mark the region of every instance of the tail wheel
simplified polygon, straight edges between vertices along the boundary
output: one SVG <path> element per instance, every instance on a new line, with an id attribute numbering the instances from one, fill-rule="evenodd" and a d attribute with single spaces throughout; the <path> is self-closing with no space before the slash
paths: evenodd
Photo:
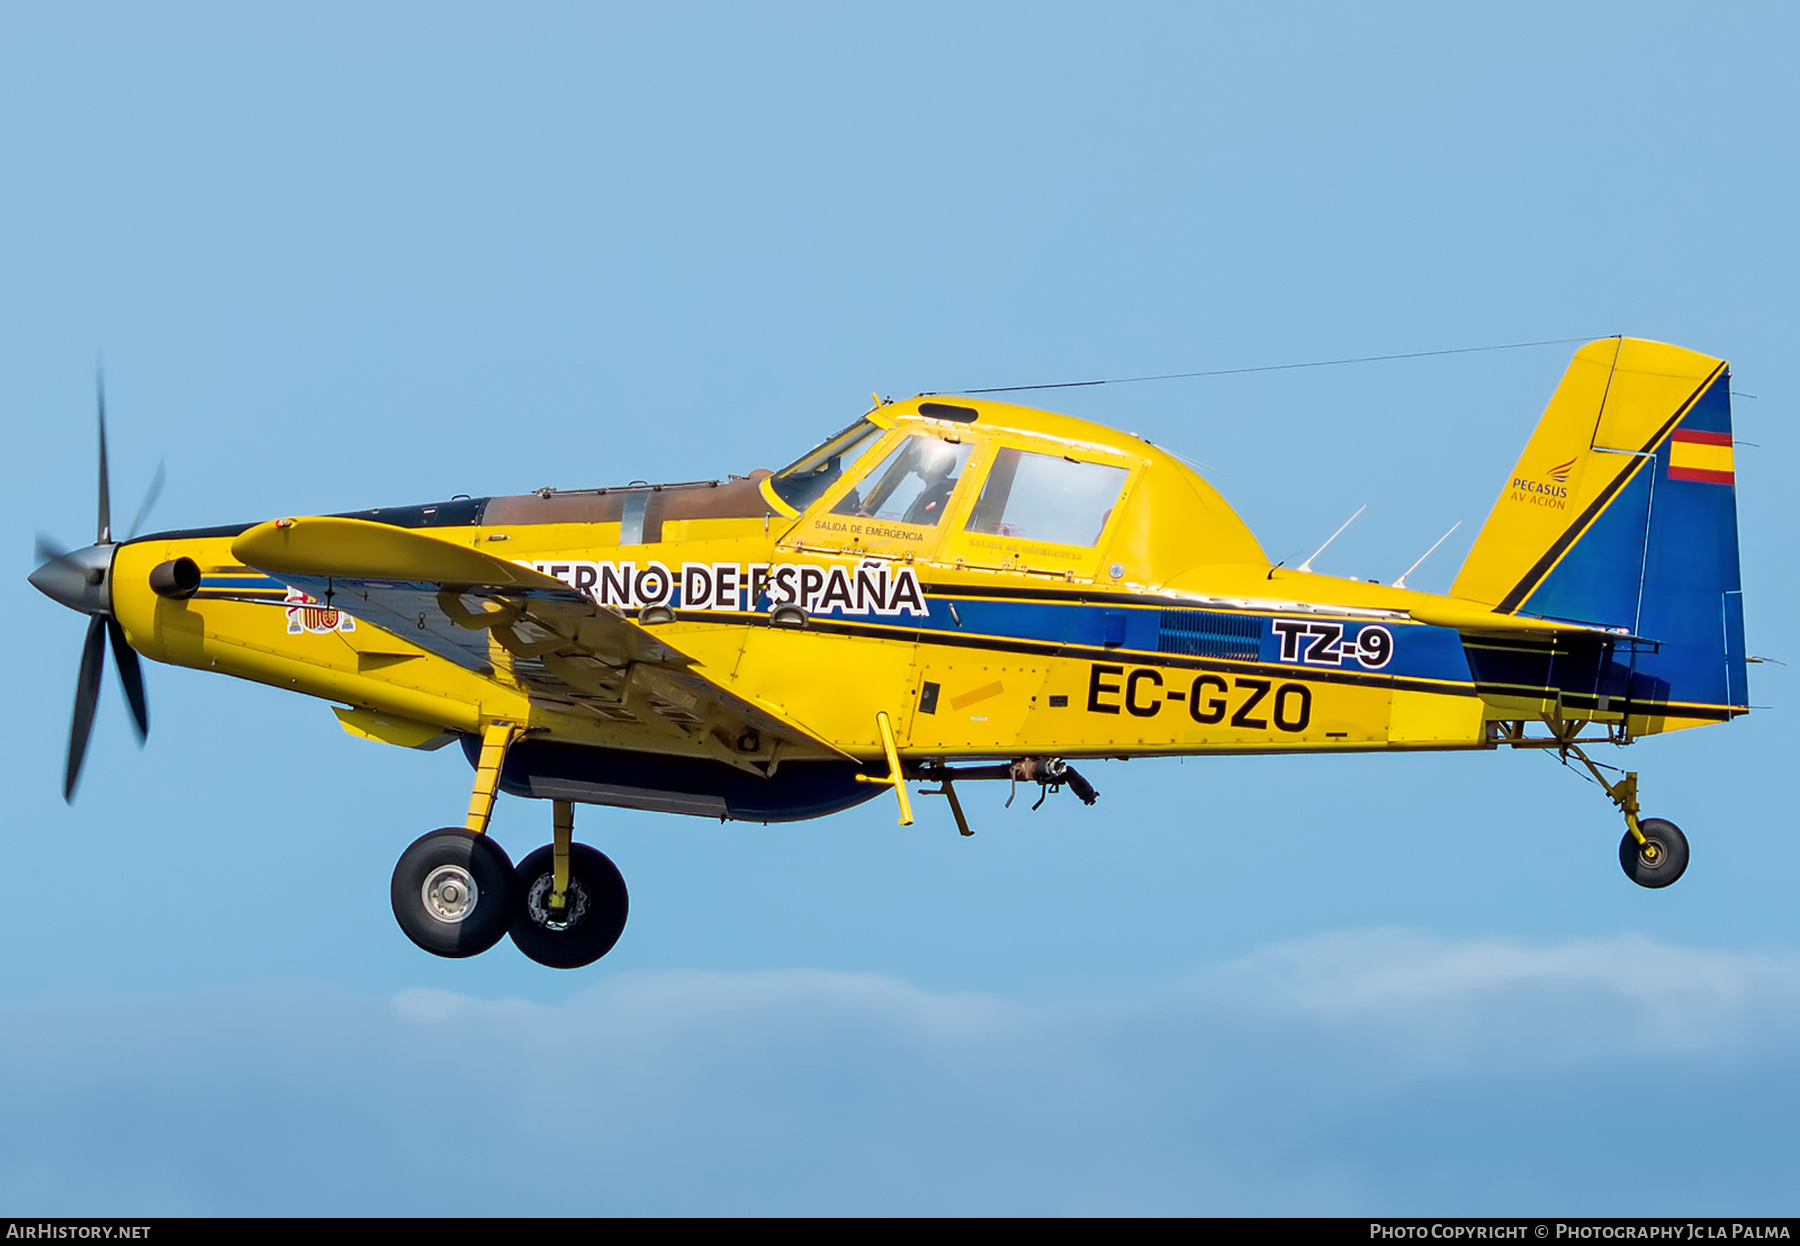
<path id="1" fill-rule="evenodd" d="M 1672 822 L 1657 817 L 1639 821 L 1639 828 L 1645 838 L 1642 844 L 1628 831 L 1620 843 L 1620 861 L 1626 875 L 1640 886 L 1653 889 L 1666 887 L 1677 881 L 1687 868 L 1689 857 L 1688 843 L 1682 831 Z"/>
<path id="2" fill-rule="evenodd" d="M 535 962 L 554 968 L 580 968 L 606 956 L 622 934 L 628 916 L 628 893 L 622 876 L 610 858 L 586 844 L 570 844 L 569 879 L 565 908 L 559 912 L 548 904 L 554 887 L 554 848 L 548 845 L 531 852 L 514 872 L 515 908 L 510 928 L 511 937 L 520 951 Z"/>
<path id="3" fill-rule="evenodd" d="M 395 869 L 390 890 L 394 914 L 405 935 L 425 951 L 448 958 L 469 957 L 488 950 L 506 934 L 511 915 L 513 866 L 503 848 L 488 836 L 457 828 L 445 828 L 421 836 L 403 853 Z"/>

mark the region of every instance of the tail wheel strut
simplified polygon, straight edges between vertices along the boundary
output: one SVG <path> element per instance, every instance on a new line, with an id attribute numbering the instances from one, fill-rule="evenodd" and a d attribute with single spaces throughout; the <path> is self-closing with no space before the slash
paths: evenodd
<path id="1" fill-rule="evenodd" d="M 1591 760 L 1578 745 L 1564 742 L 1560 750 L 1566 763 L 1571 755 L 1585 767 L 1623 815 L 1627 828 L 1619 849 L 1621 866 L 1628 877 L 1640 886 L 1653 889 L 1664 888 L 1676 882 L 1686 870 L 1689 858 L 1689 847 L 1684 834 L 1675 823 L 1661 818 L 1639 818 L 1638 772 L 1626 772 L 1617 781 L 1609 781 L 1598 764 Z"/>

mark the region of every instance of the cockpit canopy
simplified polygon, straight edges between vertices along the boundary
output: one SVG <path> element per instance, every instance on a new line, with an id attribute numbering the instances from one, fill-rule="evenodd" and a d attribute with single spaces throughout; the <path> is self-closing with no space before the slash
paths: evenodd
<path id="1" fill-rule="evenodd" d="M 847 474 L 861 477 L 831 508 L 830 514 L 934 527 L 946 516 L 948 503 L 969 462 L 974 445 L 968 441 L 947 442 L 924 431 L 905 435 L 866 476 L 856 465 L 888 431 L 864 417 L 773 476 L 770 485 L 779 497 L 797 510 L 805 512 Z M 993 455 L 979 497 L 963 528 L 969 532 L 1081 546 L 1095 546 L 1124 488 L 1129 472 L 1123 467 L 1006 446 Z"/>
<path id="2" fill-rule="evenodd" d="M 783 546 L 858 556 L 897 557 L 1074 579 L 1162 583 L 1189 567 L 1211 562 L 1267 563 L 1242 522 L 1207 483 L 1170 456 L 1137 438 L 1064 416 L 994 402 L 966 407 L 916 400 L 883 406 L 840 431 L 766 481 L 766 491 L 799 518 Z"/>

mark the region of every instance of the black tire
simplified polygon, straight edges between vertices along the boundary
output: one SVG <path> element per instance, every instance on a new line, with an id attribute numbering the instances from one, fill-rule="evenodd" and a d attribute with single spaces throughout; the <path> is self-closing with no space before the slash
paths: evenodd
<path id="1" fill-rule="evenodd" d="M 1629 831 L 1623 837 L 1619 849 L 1621 866 L 1628 877 L 1640 886 L 1655 889 L 1666 887 L 1677 881 L 1684 873 L 1689 861 L 1689 847 L 1683 832 L 1672 822 L 1657 818 L 1640 819 L 1639 827 L 1647 841 L 1641 847 Z"/>
<path id="2" fill-rule="evenodd" d="M 566 926 L 556 920 L 546 904 L 553 885 L 554 850 L 549 844 L 528 854 L 514 872 L 514 909 L 510 931 L 512 939 L 523 955 L 547 967 L 570 969 L 584 967 L 606 955 L 620 939 L 628 917 L 628 892 L 621 874 L 609 857 L 584 843 L 571 843 L 569 895 L 573 912 Z"/>
<path id="3" fill-rule="evenodd" d="M 443 828 L 420 837 L 400 856 L 391 883 L 391 902 L 397 922 L 410 940 L 426 951 L 447 958 L 466 958 L 488 950 L 506 934 L 512 911 L 512 863 L 502 847 L 486 834 L 478 835 L 461 828 Z M 473 883 L 472 903 L 464 891 Z"/>

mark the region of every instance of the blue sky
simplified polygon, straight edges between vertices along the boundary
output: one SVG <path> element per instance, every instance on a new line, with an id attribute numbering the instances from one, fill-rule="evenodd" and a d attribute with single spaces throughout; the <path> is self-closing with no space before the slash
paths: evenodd
<path id="1" fill-rule="evenodd" d="M 582 1211 L 1793 1212 L 1800 945 L 1788 859 L 1789 668 L 1756 666 L 1750 719 L 1634 746 L 1648 809 L 1687 828 L 1694 864 L 1668 893 L 1632 888 L 1616 866 L 1617 823 L 1597 792 L 1541 755 L 1255 758 L 1098 766 L 1099 805 L 1002 810 L 999 791 L 971 794 L 972 841 L 927 797 L 907 830 L 881 802 L 814 824 L 770 828 L 581 809 L 577 829 L 618 861 L 633 891 L 632 924 L 608 960 L 576 975 L 540 970 L 505 946 L 470 964 L 432 961 L 400 936 L 385 899 L 394 858 L 421 831 L 460 819 L 470 775 L 453 752 L 417 756 L 344 736 L 323 705 L 175 669 L 150 670 L 151 743 L 138 752 L 110 678 L 78 803 L 63 807 L 58 782 L 81 623 L 24 584 L 34 532 L 81 544 L 92 522 L 92 369 L 106 360 L 117 515 L 130 514 L 160 459 L 170 468 L 156 527 L 779 466 L 884 393 L 1221 368 L 1626 332 L 1729 357 L 1738 391 L 1739 497 L 1750 651 L 1791 660 L 1794 382 L 1795 19 L 1787 8 L 1172 6 L 307 6 L 14 5 L 0 11 L 0 402 L 9 435 L 0 507 L 18 562 L 0 590 L 14 638 L 5 676 L 8 902 L 0 907 L 0 1205 L 10 1212 L 430 1211 L 446 1140 L 488 1172 L 458 1193 L 487 1213 L 537 1210 L 545 1178 L 565 1180 Z M 1574 346 L 1052 393 L 1045 404 L 1132 430 L 1198 461 L 1276 557 L 1303 555 L 1366 502 L 1319 569 L 1392 579 L 1457 519 L 1465 525 L 1410 582 L 1444 589 Z M 516 857 L 548 837 L 546 810 L 503 797 L 494 830 Z M 540 1123 L 562 1103 L 590 1123 L 548 1145 Z M 1657 1138 L 1655 1183 L 1618 1177 Z M 456 1127 L 431 1123 L 445 1084 Z"/>

